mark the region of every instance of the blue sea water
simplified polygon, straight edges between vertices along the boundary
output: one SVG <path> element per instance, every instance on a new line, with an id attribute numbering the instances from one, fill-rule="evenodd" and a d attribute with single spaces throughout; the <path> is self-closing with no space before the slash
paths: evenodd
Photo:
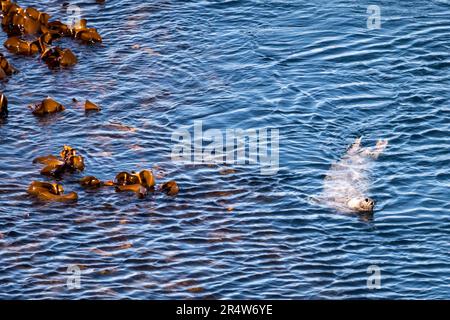
<path id="1" fill-rule="evenodd" d="M 36 57 L 22 57 L 0 50 L 20 72 L 0 85 L 9 100 L 9 118 L 0 125 L 0 299 L 84 298 L 101 299 L 205 299 L 450 299 L 450 172 L 450 93 L 450 1 L 443 0 L 385 1 L 344 1 L 128 1 L 106 0 L 103 4 L 92 1 L 70 1 L 103 37 L 102 45 L 88 46 L 66 39 L 59 43 L 74 50 L 79 63 L 71 69 L 52 71 Z M 172 133 L 181 128 L 193 129 L 194 121 L 201 121 L 205 129 L 271 128 L 280 130 L 279 169 L 275 175 L 262 175 L 258 165 L 187 165 L 171 161 Z M 353 140 L 362 134 L 364 146 L 372 146 L 380 138 L 389 139 L 389 147 L 373 166 L 370 195 L 378 202 L 372 217 L 343 214 L 310 200 L 322 191 L 323 180 L 332 163 L 339 159 Z M 78 192 L 79 202 L 70 204 L 36 202 L 25 193 L 32 180 L 46 180 L 32 160 L 39 155 L 57 154 L 65 143 L 75 148 L 86 158 L 86 172 L 64 177 L 64 189 Z M 176 198 L 157 193 L 140 200 L 131 194 L 114 193 L 111 189 L 83 190 L 76 181 L 84 175 L 94 175 L 103 180 L 112 179 L 117 172 L 154 168 L 159 183 L 175 178 L 181 189 Z M 68 108 L 63 113 L 43 119 L 34 118 L 27 106 L 50 95 Z M 20 1 L 21 7 L 33 6 L 63 20 L 68 19 L 65 1 Z M 71 98 L 92 100 L 102 106 L 102 112 L 87 115 Z M 381 17 L 380 29 L 368 29 L 368 5 L 379 5 Z M 74 265 L 81 269 L 80 289 L 67 288 L 68 267 Z M 371 290 L 367 285 L 369 267 L 375 265 L 380 269 L 380 288 Z M 6 33 L 0 32 L 0 42 L 6 41 Z"/>

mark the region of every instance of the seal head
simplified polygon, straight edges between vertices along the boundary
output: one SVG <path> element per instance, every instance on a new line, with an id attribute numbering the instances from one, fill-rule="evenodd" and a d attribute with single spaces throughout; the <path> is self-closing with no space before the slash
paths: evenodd
<path id="1" fill-rule="evenodd" d="M 374 208 L 375 204 L 374 200 L 370 198 L 351 198 L 347 203 L 348 207 L 353 210 L 360 212 L 372 212 Z"/>

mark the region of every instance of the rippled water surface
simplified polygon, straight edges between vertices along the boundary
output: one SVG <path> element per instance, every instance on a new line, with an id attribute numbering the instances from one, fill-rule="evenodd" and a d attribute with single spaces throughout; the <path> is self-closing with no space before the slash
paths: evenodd
<path id="1" fill-rule="evenodd" d="M 272 298 L 319 299 L 342 298 L 450 298 L 449 137 L 450 2 L 446 1 L 301 1 L 108 1 L 101 5 L 94 0 L 69 2 L 80 6 L 88 24 L 97 28 L 105 41 L 99 46 L 85 46 L 69 40 L 62 42 L 76 53 L 80 62 L 71 70 L 51 71 L 37 58 L 18 57 L 1 50 L 20 72 L 0 86 L 9 99 L 9 119 L 0 125 L 0 298 L 127 298 L 150 299 L 179 298 Z M 278 128 L 280 132 L 280 167 L 277 175 L 263 176 L 256 165 L 187 165 L 171 162 L 172 132 L 179 128 L 192 128 L 194 120 L 203 120 L 204 128 Z M 86 173 L 109 180 L 119 171 L 152 167 L 161 181 L 176 179 L 182 191 L 174 198 L 156 192 L 143 200 L 106 189 L 85 192 L 77 183 L 82 174 L 67 176 L 63 182 L 65 189 L 80 194 L 77 204 L 40 203 L 28 197 L 25 190 L 32 180 L 44 179 L 32 161 L 36 156 L 57 153 L 64 144 L 70 144 L 86 157 Z M 377 203 L 373 217 L 343 214 L 310 200 L 322 191 L 323 180 L 332 163 L 340 158 L 355 137 L 363 135 L 365 146 L 373 145 L 378 138 L 389 138 L 389 147 L 373 166 L 370 193 Z M 49 95 L 67 106 L 66 112 L 42 120 L 33 116 L 26 106 Z M 43 3 L 36 1 L 18 1 L 21 6 L 32 5 L 62 19 L 68 18 L 62 0 Z M 381 29 L 367 30 L 367 5 L 378 4 L 381 8 Z M 81 289 L 69 290 L 66 286 L 69 265 L 81 266 Z M 368 266 L 381 267 L 381 290 L 367 289 Z M 104 109 L 99 113 L 87 115 L 72 99 L 97 101 Z M 0 41 L 7 39 L 1 31 Z"/>

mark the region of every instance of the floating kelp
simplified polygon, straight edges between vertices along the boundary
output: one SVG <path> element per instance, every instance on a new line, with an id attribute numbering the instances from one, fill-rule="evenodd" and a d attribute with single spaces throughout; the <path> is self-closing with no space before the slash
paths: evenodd
<path id="1" fill-rule="evenodd" d="M 115 179 L 114 181 L 116 185 L 131 185 L 138 184 L 140 180 L 139 176 L 133 173 L 123 172 L 121 172 L 117 174 Z"/>
<path id="2" fill-rule="evenodd" d="M 105 183 L 105 185 L 114 185 L 116 192 L 134 192 L 138 198 L 143 198 L 147 195 L 149 191 L 154 191 L 155 181 L 152 170 L 143 170 L 138 173 L 132 172 L 131 173 L 125 172 L 121 172 L 116 175 L 114 181 Z"/>
<path id="3" fill-rule="evenodd" d="M 150 191 L 154 191 L 156 183 L 153 172 L 150 170 L 143 170 L 138 173 L 132 172 L 131 173 L 125 172 L 121 172 L 117 174 L 114 183 L 117 192 L 121 192 L 126 191 L 135 192 L 139 198 L 143 198 Z M 160 186 L 160 190 L 170 196 L 174 196 L 178 194 L 179 190 L 178 184 L 173 180 L 172 180 L 165 183 Z"/>
<path id="4" fill-rule="evenodd" d="M 139 184 L 149 189 L 154 187 L 155 185 L 155 181 L 153 173 L 151 170 L 143 170 L 138 173 L 132 172 L 133 173 L 124 172 L 120 172 L 120 173 L 116 175 L 115 181 L 114 181 L 116 185 L 130 185 Z"/>
<path id="5" fill-rule="evenodd" d="M 174 196 L 178 194 L 179 190 L 178 184 L 173 180 L 171 180 L 161 185 L 161 190 L 170 196 Z"/>
<path id="6" fill-rule="evenodd" d="M 52 194 L 59 195 L 64 193 L 64 189 L 63 189 L 62 185 L 56 183 L 52 183 L 35 181 L 31 183 L 30 188 L 36 189 L 37 188 L 41 188 L 46 190 L 52 193 Z"/>
<path id="7" fill-rule="evenodd" d="M 0 96 L 0 119 L 2 119 L 7 118 L 8 114 L 8 104 L 6 96 L 2 93 Z"/>
<path id="8" fill-rule="evenodd" d="M 132 172 L 133 173 L 123 172 L 118 173 L 113 181 L 107 181 L 103 182 L 98 179 L 94 176 L 87 176 L 81 179 L 80 183 L 83 187 L 90 188 L 98 188 L 102 186 L 116 186 L 116 192 L 134 192 L 139 198 L 143 198 L 147 195 L 148 191 L 154 191 L 155 181 L 153 174 L 151 170 L 143 170 L 138 173 Z"/>
<path id="9" fill-rule="evenodd" d="M 9 51 L 12 53 L 22 55 L 35 55 L 40 52 L 39 51 L 39 43 L 35 41 L 30 41 L 24 40 L 19 37 L 9 37 L 4 43 L 4 47 Z"/>
<path id="10" fill-rule="evenodd" d="M 86 100 L 85 105 L 85 111 L 99 111 L 102 109 L 99 106 L 92 102 L 88 100 Z"/>
<path id="11" fill-rule="evenodd" d="M 50 46 L 52 45 L 53 41 L 59 39 L 60 37 L 61 36 L 57 33 L 50 31 L 45 31 L 37 40 L 37 42 L 39 46 L 39 51 L 42 53 Z"/>
<path id="12" fill-rule="evenodd" d="M 11 52 L 15 54 L 28 55 L 34 55 L 41 52 L 41 58 L 50 68 L 65 67 L 71 66 L 77 63 L 77 58 L 70 49 L 63 49 L 59 47 L 49 47 L 53 41 L 62 37 L 70 37 L 74 39 L 78 39 L 85 43 L 97 43 L 102 42 L 102 38 L 94 27 L 87 28 L 87 19 L 82 19 L 72 27 L 65 24 L 58 20 L 50 21 L 50 16 L 46 13 L 40 11 L 32 7 L 24 9 L 17 4 L 10 1 L 1 1 L 1 6 L 3 17 L 1 22 L 3 30 L 8 34 L 9 38 L 5 41 L 4 46 Z M 32 36 L 37 37 L 33 40 L 25 39 L 24 36 Z"/>
<path id="13" fill-rule="evenodd" d="M 15 68 L 11 66 L 11 65 L 5 57 L 0 52 L 0 79 L 3 79 L 17 72 Z"/>
<path id="14" fill-rule="evenodd" d="M 57 34 L 61 37 L 65 37 L 64 36 L 68 37 L 72 35 L 72 32 L 70 28 L 65 24 L 58 20 L 56 20 L 48 23 L 43 30 L 48 32 L 50 33 Z"/>
<path id="15" fill-rule="evenodd" d="M 84 158 L 81 156 L 75 155 L 77 156 L 71 156 L 65 159 L 65 170 L 68 171 L 74 172 L 77 171 L 84 171 L 85 166 L 84 162 Z"/>
<path id="16" fill-rule="evenodd" d="M 70 49 L 63 49 L 59 47 L 55 47 L 51 48 L 47 48 L 41 55 L 41 59 L 51 68 L 66 67 L 74 66 L 77 62 L 77 58 Z"/>
<path id="17" fill-rule="evenodd" d="M 28 16 L 32 18 L 36 21 L 40 22 L 42 25 L 43 26 L 47 25 L 49 23 L 50 15 L 47 14 L 38 10 L 33 7 L 29 7 L 27 8 L 26 8 L 25 12 Z"/>
<path id="18" fill-rule="evenodd" d="M 64 161 L 52 155 L 47 155 L 49 156 L 44 156 L 33 159 L 33 163 L 37 163 L 44 164 L 45 166 L 41 171 L 40 173 L 44 175 L 52 175 L 53 172 L 58 168 L 63 165 L 64 165 Z"/>
<path id="19" fill-rule="evenodd" d="M 60 153 L 60 157 L 63 159 L 65 159 L 71 156 L 75 156 L 76 154 L 76 150 L 73 148 L 67 145 L 64 145 L 62 151 Z"/>
<path id="20" fill-rule="evenodd" d="M 83 171 L 85 167 L 84 162 L 84 158 L 80 155 L 78 155 L 76 150 L 69 146 L 65 145 L 64 145 L 63 149 L 60 153 L 61 158 L 63 159 L 66 167 L 65 169 L 71 171 Z"/>
<path id="21" fill-rule="evenodd" d="M 5 5 L 4 6 L 2 22 L 2 27 L 5 32 L 10 36 L 23 35 L 34 35 L 38 34 L 42 32 L 42 27 L 48 24 L 48 20 L 50 17 L 48 14 L 41 12 L 34 8 L 30 7 L 24 9 L 14 3 L 8 1 L 4 1 Z M 7 3 L 9 2 L 9 6 Z"/>
<path id="22" fill-rule="evenodd" d="M 87 25 L 87 20 L 85 19 L 81 19 L 77 25 L 71 30 L 72 34 L 75 39 L 79 39 L 86 43 L 101 43 L 102 39 L 95 28 L 88 28 Z"/>
<path id="23" fill-rule="evenodd" d="M 29 107 L 32 111 L 33 114 L 39 116 L 43 116 L 49 114 L 60 112 L 65 110 L 65 107 L 61 104 L 50 98 L 45 98 L 40 104 L 36 104 L 33 106 L 29 106 Z"/>
<path id="24" fill-rule="evenodd" d="M 30 185 L 27 191 L 30 195 L 34 196 L 43 201 L 57 201 L 61 202 L 70 201 L 77 201 L 78 197 L 77 193 L 73 192 L 67 193 L 69 194 L 64 194 L 64 190 L 62 185 L 54 183 L 43 182 L 37 181 L 33 181 Z"/>
<path id="25" fill-rule="evenodd" d="M 17 4 L 10 1 L 1 1 L 2 6 L 1 7 L 3 15 L 2 26 L 9 36 L 28 35 L 37 35 L 49 32 L 53 33 L 57 33 L 61 36 L 79 39 L 86 43 L 93 43 L 102 42 L 102 38 L 94 27 L 87 27 L 87 19 L 80 19 L 74 26 L 69 26 L 59 21 L 61 20 L 49 21 L 51 16 L 32 7 L 24 9 Z"/>
<path id="26" fill-rule="evenodd" d="M 106 181 L 104 182 L 100 180 L 94 176 L 85 176 L 87 177 L 83 177 L 80 181 L 81 186 L 86 187 L 84 188 L 89 188 L 93 189 L 102 187 L 103 186 L 114 186 L 114 182 L 112 181 Z"/>
<path id="27" fill-rule="evenodd" d="M 102 184 L 100 180 L 93 176 L 89 176 L 85 177 L 80 180 L 80 184 L 84 187 L 96 188 L 101 187 Z"/>
<path id="28" fill-rule="evenodd" d="M 140 184 L 146 188 L 149 189 L 154 188 L 155 184 L 155 179 L 152 171 L 150 170 L 141 170 L 138 175 L 140 179 Z"/>
<path id="29" fill-rule="evenodd" d="M 34 35 L 40 32 L 41 27 L 41 23 L 35 20 L 31 17 L 27 15 L 23 9 L 19 9 L 17 12 L 9 13 L 11 14 L 4 15 L 2 23 L 3 28 L 9 36 L 18 35 Z"/>
<path id="30" fill-rule="evenodd" d="M 2 11 L 3 15 L 1 24 L 5 32 L 9 33 L 14 16 L 18 14 L 22 11 L 22 8 L 15 3 L 8 1 L 2 1 L 1 3 Z"/>
<path id="31" fill-rule="evenodd" d="M 84 158 L 80 155 L 77 154 L 76 150 L 70 147 L 65 145 L 63 149 L 60 153 L 60 158 L 55 156 L 51 155 L 35 158 L 32 163 L 38 163 L 46 165 L 41 171 L 41 174 L 48 175 L 56 177 L 60 177 L 66 172 L 81 172 L 85 170 Z"/>
<path id="32" fill-rule="evenodd" d="M 50 16 L 46 13 L 31 7 L 24 9 L 9 0 L 5 1 L 0 0 L 1 9 L 3 14 L 1 23 L 3 30 L 9 35 L 4 45 L 9 52 L 22 55 L 38 55 L 50 68 L 69 67 L 77 64 L 77 57 L 70 49 L 55 46 L 54 42 L 63 37 L 69 37 L 87 44 L 102 43 L 102 38 L 95 28 L 88 27 L 86 19 L 79 20 L 73 27 L 65 24 L 58 20 L 50 21 Z M 105 186 L 114 186 L 116 192 L 134 192 L 139 198 L 143 198 L 150 192 L 154 192 L 156 183 L 152 170 L 142 170 L 138 172 L 119 172 L 113 181 L 102 181 L 94 176 L 86 176 L 79 180 L 80 185 L 85 188 L 97 188 Z M 32 162 L 44 165 L 40 173 L 60 179 L 66 171 L 72 173 L 84 171 L 85 167 L 84 159 L 75 149 L 65 145 L 58 156 L 52 155 L 35 158 Z M 77 200 L 78 196 L 74 191 L 65 195 L 62 185 L 56 183 L 33 181 L 28 188 L 28 193 L 41 200 L 50 201 L 64 201 Z M 49 97 L 41 102 L 30 107 L 34 115 L 43 116 L 64 111 L 66 107 Z M 0 54 L 0 79 L 13 74 L 15 70 L 4 56 Z M 173 196 L 179 192 L 179 188 L 176 182 L 172 180 L 163 184 L 156 191 L 161 191 Z M 8 114 L 7 97 L 1 94 L 0 99 L 0 117 L 5 118 Z M 107 127 L 112 130 L 135 132 L 135 128 L 111 122 Z M 102 110 L 98 105 L 86 99 L 84 106 L 85 112 Z"/>

